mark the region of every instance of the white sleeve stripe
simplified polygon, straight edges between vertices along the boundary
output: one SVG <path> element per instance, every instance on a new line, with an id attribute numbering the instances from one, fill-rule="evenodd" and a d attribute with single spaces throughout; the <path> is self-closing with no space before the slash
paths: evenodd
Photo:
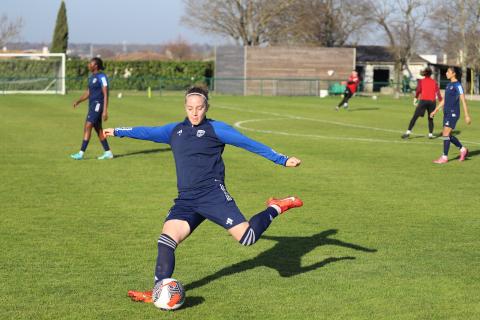
<path id="1" fill-rule="evenodd" d="M 102 77 L 100 78 L 103 86 L 105 87 L 109 86 L 108 85 L 107 81 L 105 77 Z"/>
<path id="2" fill-rule="evenodd" d="M 464 93 L 462 85 L 459 85 L 458 88 L 459 94 L 464 94 Z"/>

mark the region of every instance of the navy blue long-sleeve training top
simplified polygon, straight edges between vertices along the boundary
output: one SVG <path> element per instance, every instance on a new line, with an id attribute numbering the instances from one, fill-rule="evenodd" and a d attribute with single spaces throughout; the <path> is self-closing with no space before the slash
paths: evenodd
<path id="1" fill-rule="evenodd" d="M 198 126 L 193 126 L 187 117 L 183 122 L 169 124 L 157 127 L 115 128 L 114 136 L 131 138 L 169 144 L 173 150 L 176 167 L 178 192 L 184 192 L 202 188 L 213 183 L 215 179 L 224 181 L 225 173 L 225 167 L 221 156 L 226 144 L 237 146 L 264 157 L 280 165 L 285 165 L 288 157 L 273 150 L 267 146 L 249 138 L 225 123 L 205 118 Z"/>

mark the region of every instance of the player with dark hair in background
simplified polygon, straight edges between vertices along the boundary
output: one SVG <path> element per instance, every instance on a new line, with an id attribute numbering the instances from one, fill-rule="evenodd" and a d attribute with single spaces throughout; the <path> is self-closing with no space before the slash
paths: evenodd
<path id="1" fill-rule="evenodd" d="M 175 263 L 175 249 L 183 241 L 206 219 L 211 221 L 226 229 L 241 245 L 250 246 L 257 242 L 273 220 L 275 218 L 289 209 L 302 206 L 302 200 L 293 196 L 281 199 L 271 198 L 267 200 L 267 208 L 255 215 L 247 221 L 228 192 L 225 183 L 225 167 L 221 156 L 227 143 L 250 151 L 270 160 L 279 165 L 296 168 L 302 162 L 298 159 L 281 154 L 264 145 L 245 136 L 225 123 L 206 118 L 209 107 L 207 91 L 199 87 L 192 87 L 185 94 L 185 109 L 187 116 L 183 121 L 156 127 L 110 128 L 103 130 L 107 136 L 126 137 L 137 139 L 170 144 L 176 165 L 178 196 L 168 214 L 164 223 L 162 233 L 158 240 L 158 253 L 155 271 L 155 283 L 154 290 L 158 290 L 158 285 L 163 279 L 172 277 Z M 152 302 L 152 291 L 129 291 L 129 296 L 135 301 Z"/>
<path id="2" fill-rule="evenodd" d="M 337 112 L 343 105 L 344 110 L 348 108 L 348 102 L 351 97 L 355 94 L 360 81 L 358 75 L 357 71 L 353 70 L 351 74 L 346 82 L 342 82 L 346 85 L 343 98 L 336 108 Z"/>
<path id="3" fill-rule="evenodd" d="M 430 139 L 434 138 L 433 132 L 434 126 L 434 122 L 432 117 L 430 117 L 430 113 L 432 113 L 436 106 L 436 98 L 440 102 L 442 98 L 437 82 L 431 78 L 432 72 L 431 68 L 428 67 L 420 73 L 425 78 L 418 80 L 414 102 L 414 104 L 416 107 L 414 114 L 410 122 L 407 131 L 401 136 L 403 140 L 409 137 L 416 122 L 419 117 L 424 117 L 426 111 L 427 112 L 428 120 L 428 128 L 429 132 L 428 136 Z"/>
<path id="4" fill-rule="evenodd" d="M 443 107 L 444 111 L 442 139 L 444 143 L 442 156 L 432 162 L 439 164 L 443 164 L 448 162 L 448 155 L 450 144 L 451 142 L 460 149 L 460 154 L 459 161 L 464 161 L 468 154 L 468 149 L 464 147 L 456 137 L 452 135 L 452 130 L 455 129 L 457 122 L 460 116 L 460 101 L 462 102 L 465 122 L 469 125 L 471 121 L 462 85 L 458 80 L 461 71 L 454 67 L 449 67 L 446 73 L 446 77 L 450 80 L 445 89 L 445 99 L 439 103 L 439 104 L 429 116 L 433 118 L 436 113 Z"/>
<path id="5" fill-rule="evenodd" d="M 91 73 L 91 75 L 88 80 L 88 87 L 84 94 L 73 104 L 73 108 L 75 108 L 82 102 L 88 99 L 89 101 L 89 107 L 87 116 L 84 127 L 84 132 L 82 144 L 80 151 L 70 156 L 77 161 L 82 159 L 87 148 L 91 135 L 92 128 L 94 128 L 104 149 L 103 155 L 97 158 L 98 160 L 112 159 L 113 155 L 102 129 L 102 121 L 108 121 L 108 89 L 108 81 L 107 76 L 103 73 L 104 67 L 103 62 L 100 58 L 96 57 L 90 60 L 88 64 L 88 68 Z"/>

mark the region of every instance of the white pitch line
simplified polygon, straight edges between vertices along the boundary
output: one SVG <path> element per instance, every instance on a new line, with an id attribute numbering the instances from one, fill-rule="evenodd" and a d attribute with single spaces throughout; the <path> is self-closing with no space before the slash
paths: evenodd
<path id="1" fill-rule="evenodd" d="M 246 110 L 240 108 L 221 106 L 216 106 L 219 108 L 227 109 L 242 112 L 270 115 L 299 120 L 305 120 L 336 125 L 341 126 L 371 130 L 388 132 L 395 133 L 403 133 L 403 131 L 393 130 L 367 126 L 346 123 L 334 121 L 325 120 L 321 119 L 317 119 L 295 116 L 287 114 L 283 114 L 271 112 L 258 111 Z"/>
<path id="2" fill-rule="evenodd" d="M 271 112 L 247 110 L 235 107 L 219 106 L 215 106 L 218 108 L 236 111 L 246 113 L 253 113 L 258 114 L 271 115 L 279 117 L 274 119 L 253 119 L 242 121 L 238 121 L 233 125 L 244 130 L 263 133 L 281 135 L 324 139 L 337 140 L 371 142 L 390 143 L 405 144 L 412 144 L 433 145 L 438 146 L 438 144 L 433 142 L 425 142 L 405 140 L 390 140 L 380 139 L 364 138 L 342 137 L 335 137 L 322 135 L 289 133 L 280 131 L 267 130 L 253 129 L 242 126 L 242 124 L 252 122 L 267 121 L 283 119 L 290 119 L 310 121 L 318 122 L 348 127 L 387 132 L 396 133 L 404 133 L 402 131 L 373 127 L 326 120 L 309 118 Z M 466 143 L 480 145 L 480 143 L 471 141 L 461 140 Z M 423 137 L 420 135 L 415 135 L 418 137 Z"/>
<path id="3" fill-rule="evenodd" d="M 381 139 L 363 138 L 343 137 L 323 136 L 325 135 L 307 134 L 291 133 L 280 131 L 264 130 L 249 128 L 242 125 L 248 123 L 264 121 L 270 121 L 274 120 L 289 119 L 287 118 L 263 119 L 254 119 L 235 122 L 234 126 L 243 130 L 261 133 L 280 135 L 301 137 L 321 139 L 348 141 L 373 142 L 385 143 L 414 144 L 425 144 L 434 146 L 438 147 L 438 144 L 426 142 L 416 142 L 401 140 L 387 140 Z"/>

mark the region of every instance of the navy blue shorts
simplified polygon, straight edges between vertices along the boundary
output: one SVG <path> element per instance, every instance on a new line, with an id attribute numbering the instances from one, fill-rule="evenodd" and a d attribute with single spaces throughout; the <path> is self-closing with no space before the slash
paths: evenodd
<path id="1" fill-rule="evenodd" d="M 89 110 L 86 119 L 86 121 L 90 122 L 95 125 L 100 124 L 100 126 L 102 122 L 103 104 L 102 102 L 94 102 L 89 105 Z"/>
<path id="2" fill-rule="evenodd" d="M 229 229 L 247 220 L 245 218 L 238 208 L 234 200 L 230 195 L 221 181 L 216 180 L 211 186 L 194 191 L 186 192 L 181 192 L 175 202 L 174 206 L 170 210 L 165 221 L 177 219 L 185 221 L 189 224 L 191 232 L 206 219 L 207 219 L 227 229 Z"/>
<path id="3" fill-rule="evenodd" d="M 448 127 L 452 129 L 455 129 L 458 119 L 458 115 L 454 114 L 445 114 L 444 117 L 443 121 L 443 125 L 444 127 Z"/>

